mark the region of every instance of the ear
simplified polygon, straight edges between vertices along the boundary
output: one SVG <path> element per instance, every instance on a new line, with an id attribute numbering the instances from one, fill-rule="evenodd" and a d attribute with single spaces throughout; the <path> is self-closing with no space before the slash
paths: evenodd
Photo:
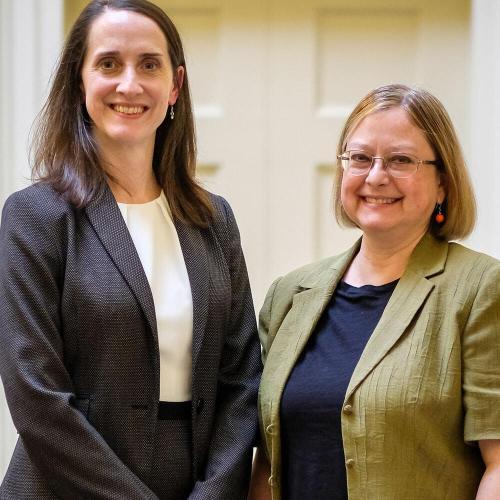
<path id="1" fill-rule="evenodd" d="M 174 86 L 170 94 L 168 104 L 172 106 L 176 102 L 184 82 L 185 69 L 182 65 L 176 68 L 175 73 L 173 78 Z"/>

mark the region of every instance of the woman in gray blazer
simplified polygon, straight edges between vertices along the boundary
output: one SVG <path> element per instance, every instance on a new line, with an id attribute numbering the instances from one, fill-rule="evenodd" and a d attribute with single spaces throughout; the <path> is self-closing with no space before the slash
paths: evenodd
<path id="1" fill-rule="evenodd" d="M 0 490 L 0 499 L 235 499 L 246 499 L 252 446 L 256 431 L 256 394 L 260 372 L 259 348 L 249 284 L 235 219 L 226 200 L 205 191 L 195 183 L 195 137 L 184 54 L 177 30 L 163 11 L 145 0 L 94 0 L 85 8 L 69 34 L 36 132 L 34 172 L 39 182 L 9 197 L 4 207 L 0 232 L 0 371 L 9 407 L 20 438 Z"/>

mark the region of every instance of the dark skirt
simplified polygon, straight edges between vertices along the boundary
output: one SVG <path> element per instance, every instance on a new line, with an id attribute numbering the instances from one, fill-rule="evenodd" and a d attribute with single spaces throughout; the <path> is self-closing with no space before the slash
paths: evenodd
<path id="1" fill-rule="evenodd" d="M 190 412 L 190 403 L 160 403 L 160 409 L 156 432 L 155 446 L 152 469 L 149 486 L 161 500 L 185 500 L 191 492 L 194 486 L 192 474 L 192 449 L 191 444 L 192 438 Z M 184 409 L 180 405 L 184 405 Z"/>

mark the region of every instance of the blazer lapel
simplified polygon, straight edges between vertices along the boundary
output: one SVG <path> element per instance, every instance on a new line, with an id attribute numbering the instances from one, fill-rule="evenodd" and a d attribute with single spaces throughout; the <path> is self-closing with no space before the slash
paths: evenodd
<path id="1" fill-rule="evenodd" d="M 106 188 L 102 195 L 91 202 L 85 209 L 86 215 L 104 247 L 129 286 L 143 311 L 158 346 L 156 317 L 154 302 L 149 284 L 133 242 L 119 208 L 110 189 Z M 187 270 L 193 299 L 193 367 L 196 360 L 202 344 L 208 313 L 209 295 L 209 276 L 206 247 L 200 229 L 179 222 L 174 220 Z"/>
<path id="2" fill-rule="evenodd" d="M 190 283 L 193 303 L 193 368 L 195 367 L 197 358 L 200 351 L 203 340 L 208 314 L 209 298 L 209 270 L 206 245 L 199 228 L 175 221 L 175 225 L 178 235 L 180 244 L 183 254 Z"/>
<path id="3" fill-rule="evenodd" d="M 262 398 L 274 401 L 271 405 L 274 418 L 278 418 L 279 406 L 283 391 L 289 376 L 314 330 L 318 321 L 329 302 L 338 283 L 359 247 L 359 242 L 333 264 L 318 269 L 305 277 L 299 284 L 299 292 L 294 295 L 292 306 L 282 324 L 270 350 L 265 364 L 264 371 L 273 370 L 268 376 L 271 383 L 260 386 L 263 391 Z"/>
<path id="4" fill-rule="evenodd" d="M 405 331 L 421 307 L 435 285 L 426 278 L 443 271 L 448 249 L 447 243 L 437 241 L 431 235 L 425 235 L 414 250 L 404 274 L 401 278 L 364 350 L 352 376 L 344 399 L 347 400 L 359 385 L 378 364 L 394 345 Z"/>
<path id="5" fill-rule="evenodd" d="M 110 189 L 107 187 L 101 196 L 95 199 L 84 209 L 88 219 L 111 259 L 129 286 L 143 311 L 157 344 L 157 329 L 154 302 L 149 284 L 133 242 L 119 208 Z"/>

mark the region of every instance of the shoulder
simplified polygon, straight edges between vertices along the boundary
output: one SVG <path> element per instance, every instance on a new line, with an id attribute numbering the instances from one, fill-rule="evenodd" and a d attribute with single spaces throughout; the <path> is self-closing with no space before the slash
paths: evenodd
<path id="1" fill-rule="evenodd" d="M 500 260 L 481 252 L 469 248 L 459 243 L 451 242 L 449 245 L 449 255 L 448 259 L 451 264 L 466 263 L 472 266 L 477 265 L 484 267 L 489 267 L 491 266 L 496 267 L 500 266 Z"/>
<path id="2" fill-rule="evenodd" d="M 330 270 L 339 268 L 344 268 L 350 260 L 354 252 L 354 247 L 353 247 L 340 254 L 312 262 L 295 269 L 283 276 L 276 281 L 276 292 L 281 293 L 289 293 L 298 289 L 303 285 L 310 287 L 319 284 L 327 276 L 331 274 Z"/>
<path id="3" fill-rule="evenodd" d="M 45 222 L 62 217 L 73 210 L 70 204 L 48 184 L 41 183 L 37 183 L 12 194 L 7 198 L 2 212 L 6 212 L 11 216 L 17 216 L 35 221 L 42 218 Z"/>
<path id="4" fill-rule="evenodd" d="M 457 243 L 449 243 L 447 257 L 443 272 L 430 279 L 436 284 L 437 297 L 441 297 L 449 303 L 459 307 L 466 318 L 469 314 L 474 315 L 489 308 L 500 309 L 500 261 L 493 257 L 466 247 Z"/>
<path id="5" fill-rule="evenodd" d="M 305 289 L 320 286 L 326 287 L 330 286 L 350 261 L 357 248 L 357 244 L 340 255 L 319 260 L 300 267 L 279 278 L 274 281 L 268 291 L 259 316 L 259 333 L 263 350 L 263 360 L 265 360 L 269 349 L 284 319 L 292 307 L 294 296 Z"/>
<path id="6" fill-rule="evenodd" d="M 229 248 L 233 250 L 239 248 L 240 244 L 240 234 L 232 208 L 226 199 L 221 196 L 211 193 L 209 193 L 213 208 L 213 218 L 209 225 L 209 229 L 215 236 L 223 248 Z"/>
<path id="7" fill-rule="evenodd" d="M 228 201 L 223 197 L 219 195 L 209 192 L 209 197 L 214 209 L 214 215 L 213 224 L 219 224 L 221 223 L 226 224 L 234 222 L 234 214 L 232 209 Z"/>
<path id="8" fill-rule="evenodd" d="M 283 276 L 276 279 L 272 284 L 267 293 L 263 308 L 264 313 L 268 311 L 276 317 L 284 317 L 291 306 L 294 296 L 305 288 L 309 288 L 317 286 L 328 286 L 332 279 L 342 271 L 350 261 L 353 254 L 357 247 L 356 245 L 339 255 L 318 260 L 295 269 Z"/>
<path id="9" fill-rule="evenodd" d="M 27 243 L 33 252 L 42 246 L 54 248 L 58 247 L 62 239 L 66 238 L 68 226 L 74 218 L 74 208 L 58 193 L 48 184 L 36 183 L 9 196 L 4 204 L 0 229 L 0 235 L 3 242 L 14 241 Z"/>
<path id="10" fill-rule="evenodd" d="M 500 260 L 488 255 L 471 249 L 457 243 L 449 243 L 448 257 L 445 269 L 449 272 L 456 273 L 463 281 L 472 285 L 483 281 L 491 276 L 499 277 L 500 282 Z"/>

